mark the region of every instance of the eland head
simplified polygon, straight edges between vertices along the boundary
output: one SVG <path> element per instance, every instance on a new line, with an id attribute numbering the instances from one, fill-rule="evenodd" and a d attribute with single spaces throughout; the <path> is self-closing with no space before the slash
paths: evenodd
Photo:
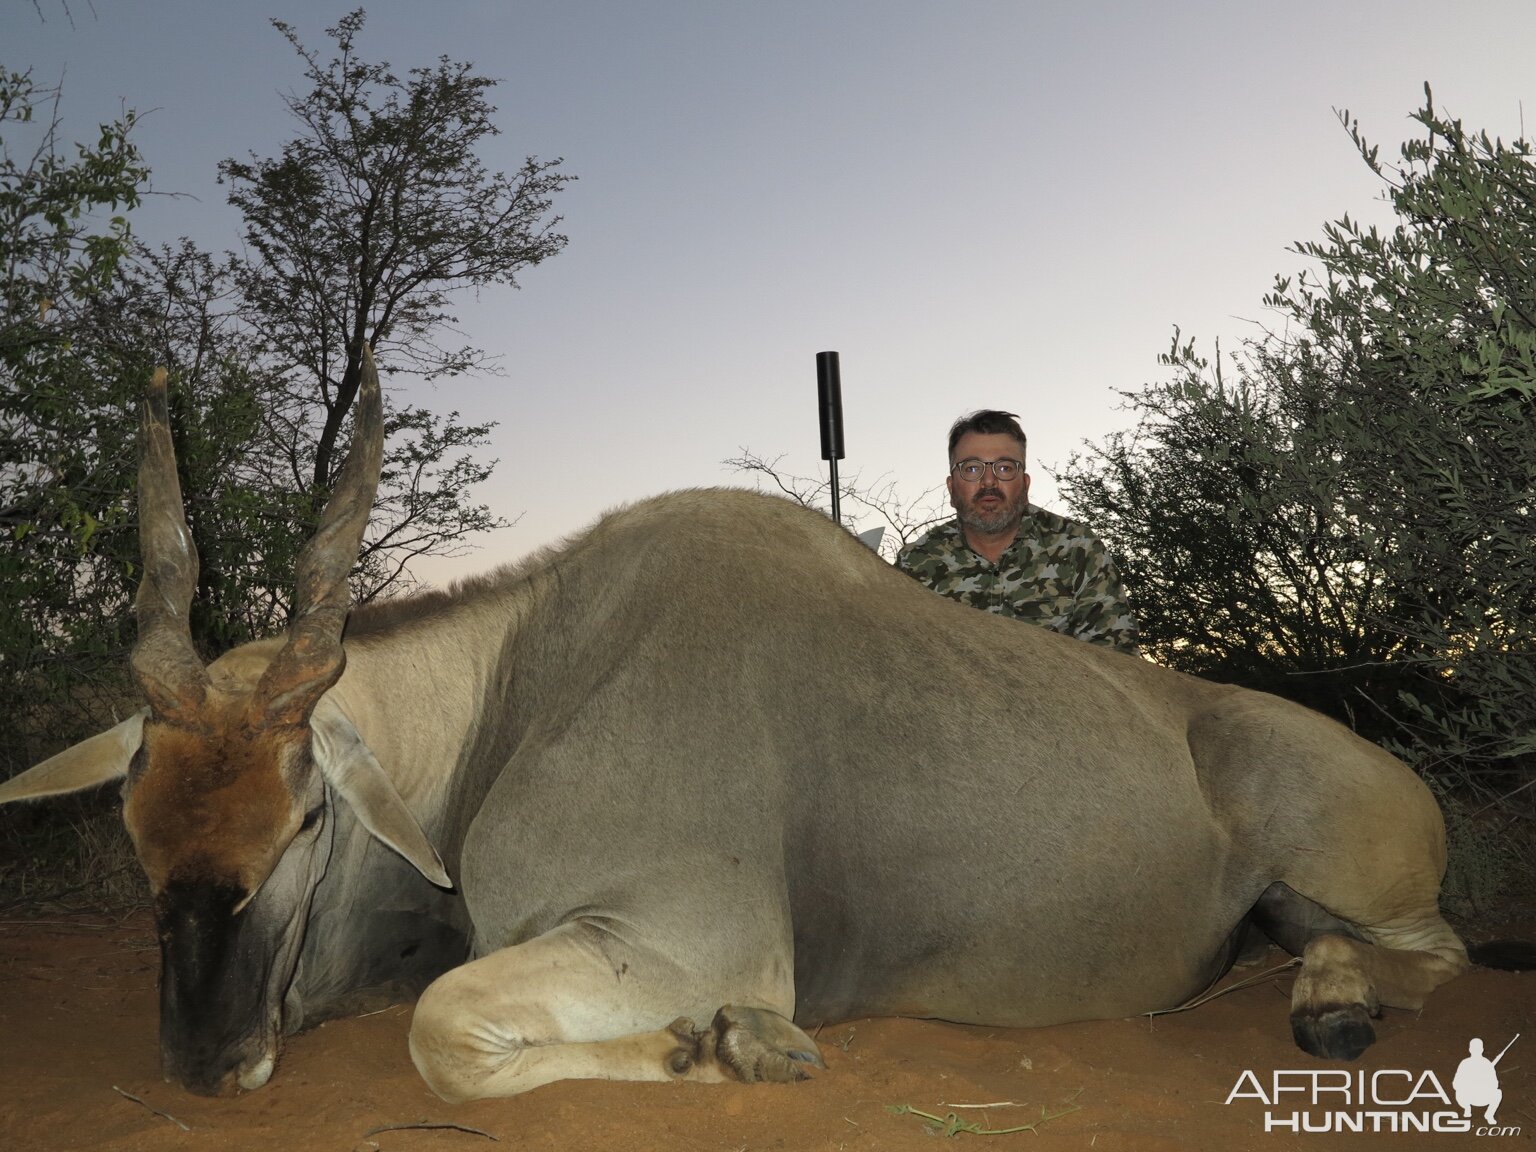
<path id="1" fill-rule="evenodd" d="M 291 627 L 285 642 L 257 642 L 205 667 L 194 648 L 188 618 L 199 569 L 183 506 L 169 425 L 165 371 L 157 371 L 144 400 L 138 501 L 143 573 L 135 604 L 139 630 L 130 668 L 149 706 L 117 726 L 0 785 L 0 802 L 64 793 L 125 776 L 123 818 L 152 891 L 161 955 L 161 1051 L 166 1076 L 199 1094 L 217 1095 L 263 1086 L 275 1067 L 312 896 L 330 858 L 334 794 L 348 801 L 362 824 L 443 888 L 451 884 L 439 858 L 383 771 L 340 709 L 323 698 L 345 670 L 342 631 L 350 601 L 347 577 L 357 557 L 380 476 L 383 445 L 382 401 L 376 367 L 365 347 L 351 449 L 318 525 L 299 558 Z"/>
<path id="2" fill-rule="evenodd" d="M 325 790 L 312 753 L 311 719 L 322 695 L 342 675 L 345 659 L 340 637 L 350 601 L 347 576 L 356 560 L 383 463 L 382 402 L 376 369 L 366 349 L 351 450 L 315 533 L 300 556 L 290 636 L 253 686 L 238 676 L 210 676 L 193 647 L 188 617 L 199 566 L 185 516 L 170 433 L 164 370 L 157 372 L 144 401 L 139 506 L 143 575 L 136 601 L 139 635 L 130 666 L 150 708 L 124 793 L 124 820 L 152 888 L 162 958 L 161 1044 L 166 1073 L 193 1091 L 214 1094 L 265 1084 L 276 1061 L 284 993 L 294 970 L 310 893 L 325 862 Z"/>

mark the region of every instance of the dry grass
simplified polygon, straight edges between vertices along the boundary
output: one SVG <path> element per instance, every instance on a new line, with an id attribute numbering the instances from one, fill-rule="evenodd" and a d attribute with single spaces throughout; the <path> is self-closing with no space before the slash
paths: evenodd
<path id="1" fill-rule="evenodd" d="M 97 911 L 118 913 L 147 904 L 147 887 L 122 824 L 116 793 L 110 789 L 94 795 L 49 801 L 42 804 L 14 805 L 0 811 L 0 913 L 25 915 L 52 914 L 62 911 Z"/>
<path id="2" fill-rule="evenodd" d="M 65 911 L 122 912 L 147 903 L 147 888 L 121 820 L 118 789 L 107 785 L 84 794 L 0 806 L 0 912 L 27 915 Z M 21 771 L 80 739 L 111 726 L 142 705 L 123 668 L 79 675 L 70 691 L 50 696 L 40 684 L 34 692 L 21 691 L 28 686 L 9 682 L 8 709 L 0 726 L 0 779 Z"/>
<path id="3" fill-rule="evenodd" d="M 1497 923 L 1510 916 L 1530 914 L 1531 893 L 1536 890 L 1536 829 L 1526 812 L 1519 811 L 1515 804 L 1477 805 L 1463 797 L 1452 794 L 1439 796 L 1446 823 L 1449 859 L 1441 900 L 1444 911 L 1471 926 Z"/>

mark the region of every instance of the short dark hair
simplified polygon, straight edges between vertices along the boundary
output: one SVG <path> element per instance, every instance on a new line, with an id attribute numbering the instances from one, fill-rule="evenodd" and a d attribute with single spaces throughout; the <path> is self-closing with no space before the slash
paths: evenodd
<path id="1" fill-rule="evenodd" d="M 958 441 L 965 435 L 973 432 L 986 435 L 1001 434 L 1009 435 L 1020 443 L 1021 464 L 1027 453 L 1027 439 L 1018 421 L 1017 414 L 991 409 L 981 409 L 973 412 L 957 420 L 950 429 L 948 441 L 948 455 L 951 461 Z"/>

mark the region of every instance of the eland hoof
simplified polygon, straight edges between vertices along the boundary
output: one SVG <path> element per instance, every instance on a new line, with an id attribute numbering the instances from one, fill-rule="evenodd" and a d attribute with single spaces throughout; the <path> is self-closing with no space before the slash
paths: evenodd
<path id="1" fill-rule="evenodd" d="M 806 1067 L 826 1068 L 815 1042 L 792 1022 L 772 1011 L 728 1005 L 719 1010 L 710 1028 L 717 1036 L 716 1057 L 722 1065 L 743 1082 L 788 1082 L 807 1079 Z"/>
<path id="2" fill-rule="evenodd" d="M 826 1067 L 813 1040 L 786 1018 L 766 1009 L 729 1005 L 720 1008 L 709 1027 L 701 1030 L 685 1017 L 674 1022 L 668 1029 L 680 1044 L 669 1059 L 669 1070 L 675 1075 L 686 1075 L 705 1065 L 714 1064 L 720 1073 L 743 1082 L 791 1082 L 808 1078 L 807 1067 Z"/>
<path id="3" fill-rule="evenodd" d="M 1291 1021 L 1293 1036 L 1298 1046 L 1308 1053 L 1318 1058 L 1353 1061 L 1363 1054 L 1375 1041 L 1375 1033 L 1366 1009 L 1360 1005 L 1347 1005 L 1331 1009 L 1292 1014 Z"/>

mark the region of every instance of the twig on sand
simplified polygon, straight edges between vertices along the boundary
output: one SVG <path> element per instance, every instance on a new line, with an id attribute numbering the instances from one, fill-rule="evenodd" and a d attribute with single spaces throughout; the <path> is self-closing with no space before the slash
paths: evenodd
<path id="1" fill-rule="evenodd" d="M 1299 957 L 1290 960 L 1283 964 L 1232 984 L 1207 991 L 1184 1003 L 1173 1008 L 1150 1011 L 1140 1014 L 1148 1018 L 1191 1010 L 1219 997 L 1269 980 L 1302 963 Z"/>
<path id="2" fill-rule="evenodd" d="M 500 1139 L 483 1130 L 450 1122 L 433 1122 L 423 1121 L 415 1123 L 385 1124 L 371 1129 L 363 1134 L 362 1139 L 366 1140 L 370 1137 L 384 1132 L 406 1130 L 453 1130 L 481 1136 L 498 1143 Z"/>
<path id="3" fill-rule="evenodd" d="M 403 1009 L 407 1006 L 399 1004 L 390 1004 L 381 1008 L 367 1012 L 360 1013 L 355 1019 L 362 1019 L 392 1011 L 398 1009 Z"/>
<path id="4" fill-rule="evenodd" d="M 1027 1131 L 1038 1132 L 1041 1126 L 1050 1121 L 1080 1110 L 1080 1105 L 1073 1103 L 1054 1113 L 1049 1113 L 1042 1105 L 1040 1118 L 1034 1122 L 1002 1128 L 987 1128 L 978 1123 L 964 1120 L 953 1111 L 942 1117 L 905 1105 L 888 1105 L 888 1110 L 895 1114 L 911 1114 L 932 1122 L 931 1130 L 942 1136 L 949 1138 L 962 1134 L 971 1134 L 984 1136 L 1001 1135 Z"/>
<path id="5" fill-rule="evenodd" d="M 184 1131 L 190 1132 L 191 1128 L 186 1124 L 175 1117 L 154 1107 L 138 1096 L 113 1085 L 113 1090 L 129 1100 L 138 1104 L 157 1116 L 174 1123 Z"/>

